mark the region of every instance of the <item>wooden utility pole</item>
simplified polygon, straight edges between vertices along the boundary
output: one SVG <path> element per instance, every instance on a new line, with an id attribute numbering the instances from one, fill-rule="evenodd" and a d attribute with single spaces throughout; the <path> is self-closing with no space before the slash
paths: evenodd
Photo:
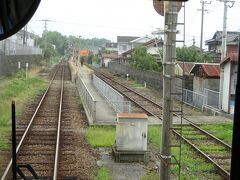
<path id="1" fill-rule="evenodd" d="M 170 170 L 171 156 L 172 158 L 171 151 L 171 136 L 172 120 L 173 116 L 172 111 L 173 107 L 173 103 L 171 94 L 173 90 L 175 71 L 174 72 L 175 67 L 176 53 L 176 37 L 177 29 L 176 31 L 178 14 L 177 9 L 177 2 L 173 1 L 164 1 L 164 16 L 165 20 L 164 25 L 164 32 L 165 30 L 164 38 L 163 61 L 163 99 L 164 103 L 163 108 L 163 115 L 162 134 L 161 157 L 162 160 L 160 166 L 160 180 L 170 180 Z"/>

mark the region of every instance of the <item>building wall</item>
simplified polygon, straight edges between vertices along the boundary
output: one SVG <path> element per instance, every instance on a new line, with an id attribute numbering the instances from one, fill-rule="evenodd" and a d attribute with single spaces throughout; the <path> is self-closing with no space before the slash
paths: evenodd
<path id="1" fill-rule="evenodd" d="M 206 79 L 206 87 L 205 88 L 219 92 L 220 79 L 219 78 L 215 79 L 216 78 L 212 79 Z"/>
<path id="2" fill-rule="evenodd" d="M 206 83 L 204 79 L 200 77 L 194 76 L 193 81 L 193 91 L 197 92 L 201 94 L 204 94 L 205 83 Z"/>
<path id="3" fill-rule="evenodd" d="M 159 57 L 159 49 L 162 49 L 158 47 L 147 47 L 147 53 L 151 54 L 152 55 L 158 55 Z"/>
<path id="4" fill-rule="evenodd" d="M 111 60 L 110 58 L 104 58 L 103 62 L 104 60 L 104 67 L 108 67 L 108 63 L 112 61 Z"/>
<path id="5" fill-rule="evenodd" d="M 238 46 L 236 45 L 228 45 L 227 48 L 227 52 L 230 53 L 236 53 L 238 50 Z"/>
<path id="6" fill-rule="evenodd" d="M 231 95 L 235 95 L 237 81 L 237 77 L 238 67 L 237 63 L 232 63 L 232 68 L 231 72 L 232 70 L 231 75 L 231 86 L 230 93 Z"/>
<path id="7" fill-rule="evenodd" d="M 176 64 L 175 67 L 175 75 L 180 76 L 184 75 L 183 74 L 183 71 L 181 67 L 180 68 L 179 64 Z"/>
<path id="8" fill-rule="evenodd" d="M 128 50 L 132 49 L 132 46 L 130 44 L 126 43 L 119 43 L 118 46 L 118 53 L 119 55 L 123 53 L 124 52 L 128 51 Z"/>
<path id="9" fill-rule="evenodd" d="M 231 67 L 229 62 L 227 63 L 225 63 L 224 66 L 223 84 L 222 100 L 222 110 L 226 112 L 229 112 L 229 101 L 230 91 L 229 93 L 230 85 L 230 75 Z"/>
<path id="10" fill-rule="evenodd" d="M 204 79 L 200 77 L 194 76 L 193 81 L 193 91 L 203 94 L 204 94 L 204 90 L 205 88 L 208 89 L 219 92 L 220 79 L 218 78 L 210 78 Z"/>
<path id="11" fill-rule="evenodd" d="M 221 53 L 222 49 L 222 46 L 221 45 L 217 45 L 216 48 L 216 53 Z"/>
<path id="12" fill-rule="evenodd" d="M 42 57 L 41 55 L 11 55 L 7 56 L 3 55 L 0 55 L 0 75 L 6 75 L 17 72 L 18 68 L 18 62 L 21 62 L 21 68 L 25 68 L 26 63 L 30 64 L 29 65 L 29 69 L 33 64 L 39 64 Z"/>

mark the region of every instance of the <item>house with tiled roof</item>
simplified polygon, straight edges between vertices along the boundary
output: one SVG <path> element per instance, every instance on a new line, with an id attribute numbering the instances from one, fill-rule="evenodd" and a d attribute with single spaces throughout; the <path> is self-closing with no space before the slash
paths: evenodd
<path id="1" fill-rule="evenodd" d="M 231 53 L 220 62 L 220 64 L 222 71 L 221 70 L 222 75 L 221 76 L 222 78 L 220 79 L 221 83 L 219 84 L 222 84 L 220 88 L 221 94 L 221 105 L 222 103 L 221 109 L 225 112 L 233 114 L 234 110 L 235 93 L 236 89 L 237 77 L 238 66 L 237 68 L 238 60 L 238 54 L 236 53 Z"/>
<path id="2" fill-rule="evenodd" d="M 126 52 L 128 52 L 135 48 L 136 47 L 145 43 L 149 42 L 152 38 L 151 38 L 147 36 L 140 37 L 124 36 L 117 36 L 118 52 L 119 55 L 121 55 Z"/>
<path id="3" fill-rule="evenodd" d="M 190 73 L 191 73 L 194 75 L 193 82 L 193 89 L 194 91 L 199 93 L 204 94 L 204 90 L 205 88 L 208 89 L 215 91 L 219 91 L 219 87 L 220 69 L 220 65 L 216 63 L 196 63 L 194 67 L 192 69 Z"/>
<path id="4" fill-rule="evenodd" d="M 139 38 L 140 37 L 130 36 L 117 36 L 117 44 L 118 54 L 120 55 L 124 52 L 128 51 L 128 50 L 132 49 L 132 45 L 131 41 L 132 41 Z"/>
<path id="5" fill-rule="evenodd" d="M 146 42 L 141 44 L 143 46 L 147 48 L 147 53 L 148 53 L 155 57 L 156 61 L 158 62 L 162 61 L 161 56 L 160 58 L 159 50 L 162 49 L 163 45 L 163 40 L 161 39 L 153 38 L 155 39 L 150 39 L 150 40 Z M 131 57 L 131 55 L 134 51 L 136 47 L 135 47 L 131 49 L 122 53 L 122 58 L 125 58 L 126 59 Z"/>
<path id="6" fill-rule="evenodd" d="M 118 49 L 118 43 L 114 42 L 109 42 L 111 43 L 106 43 L 104 48 L 108 51 L 116 51 L 117 53 Z"/>
<path id="7" fill-rule="evenodd" d="M 176 61 L 175 70 L 175 75 L 180 76 L 186 75 L 190 75 L 191 73 L 191 71 L 195 64 L 195 62 L 186 62 Z"/>
<path id="8" fill-rule="evenodd" d="M 114 52 L 110 53 L 102 53 L 102 60 L 103 62 L 102 63 L 104 67 L 108 67 L 109 62 L 116 61 L 119 59 L 119 56 L 117 52 Z"/>
<path id="9" fill-rule="evenodd" d="M 208 47 L 208 51 L 212 54 L 214 62 L 215 62 L 219 63 L 221 61 L 221 57 L 222 41 L 222 31 L 216 31 L 214 35 L 211 39 L 205 41 L 205 45 L 209 46 Z M 238 44 L 238 40 L 239 32 L 233 31 L 228 31 L 227 34 L 227 38 L 226 36 L 227 42 L 226 46 L 227 46 L 226 50 L 226 54 L 228 55 L 232 53 L 236 53 L 237 52 Z"/>
<path id="10" fill-rule="evenodd" d="M 218 56 L 218 61 L 220 64 L 221 71 L 220 78 L 220 109 L 224 111 L 229 113 L 233 113 L 234 106 L 235 92 L 236 83 L 237 75 L 237 67 L 238 55 L 237 57 L 238 50 L 239 32 L 233 31 L 229 31 L 227 32 L 226 57 L 222 59 L 221 58 L 222 35 L 222 31 L 217 31 L 214 35 L 212 39 L 205 41 L 209 51 Z"/>
<path id="11" fill-rule="evenodd" d="M 217 63 L 196 63 L 194 67 L 192 69 L 190 73 L 194 75 L 193 78 L 193 90 L 195 93 L 195 95 L 193 95 L 193 101 L 197 104 L 208 105 L 212 107 L 217 108 L 219 107 L 219 94 L 220 74 L 220 65 Z"/>

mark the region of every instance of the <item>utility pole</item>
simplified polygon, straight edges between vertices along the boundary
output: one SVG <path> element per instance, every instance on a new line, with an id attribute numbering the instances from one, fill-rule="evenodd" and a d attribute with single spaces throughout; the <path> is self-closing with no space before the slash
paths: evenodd
<path id="1" fill-rule="evenodd" d="M 202 8 L 197 10 L 201 11 L 202 15 L 201 16 L 201 28 L 200 43 L 200 50 L 203 51 L 202 45 L 203 41 L 203 31 L 204 17 L 204 13 L 209 11 L 207 10 L 205 10 L 205 4 L 211 4 L 211 1 L 209 2 L 202 0 L 199 2 L 202 4 Z"/>
<path id="2" fill-rule="evenodd" d="M 47 31 L 47 23 L 50 22 L 57 22 L 55 21 L 54 21 L 46 19 L 41 19 L 43 20 L 36 20 L 39 21 L 43 21 L 44 23 L 44 31 L 42 31 L 46 33 Z M 45 33 L 44 46 L 45 51 L 47 48 L 47 38 Z"/>
<path id="3" fill-rule="evenodd" d="M 224 7 L 223 22 L 222 40 L 221 55 L 221 60 L 225 58 L 227 53 L 227 16 L 228 4 L 226 3 L 231 2 L 232 4 L 232 5 L 228 7 L 232 8 L 235 2 L 236 1 L 223 0 L 219 0 L 219 1 L 224 3 Z M 220 83 L 219 88 L 220 86 L 219 93 L 220 91 L 219 98 L 219 108 L 221 111 L 222 107 L 222 100 L 223 92 L 222 94 L 223 88 L 223 81 L 224 71 L 222 67 L 220 67 Z"/>
<path id="4" fill-rule="evenodd" d="M 47 21 L 48 21 L 47 19 L 41 21 L 44 21 L 44 30 L 45 34 L 44 43 L 44 48 L 46 51 L 47 47 L 47 38 L 46 34 L 47 30 Z"/>
<path id="5" fill-rule="evenodd" d="M 227 8 L 228 10 L 227 4 L 227 0 L 223 0 L 224 4 L 224 10 L 223 21 L 223 25 L 222 40 L 222 48 L 221 57 L 221 61 L 226 55 L 226 49 L 227 33 Z"/>
<path id="6" fill-rule="evenodd" d="M 27 42 L 27 25 L 25 25 L 23 29 L 23 44 L 24 46 Z"/>
<path id="7" fill-rule="evenodd" d="M 176 54 L 176 37 L 177 29 L 176 31 L 178 14 L 177 9 L 177 1 L 164 1 L 164 19 L 165 17 L 164 28 L 165 33 L 164 35 L 164 39 L 163 62 L 163 99 L 164 103 L 163 108 L 163 115 L 162 134 L 161 157 L 162 160 L 160 166 L 160 180 L 170 180 L 170 175 L 171 157 L 172 159 L 171 150 L 171 146 L 172 121 L 173 115 L 172 111 L 173 107 L 173 102 L 171 94 L 174 84 L 174 79 L 175 71 L 174 73 Z"/>
<path id="8" fill-rule="evenodd" d="M 224 3 L 224 8 L 223 23 L 222 41 L 222 46 L 221 57 L 221 61 L 224 57 L 225 58 L 227 51 L 226 53 L 227 39 L 227 11 L 229 6 L 229 8 L 233 7 L 233 6 L 235 2 L 236 1 L 226 0 L 221 0 L 219 1 Z M 233 4 L 230 7 L 228 4 L 229 2 Z"/>

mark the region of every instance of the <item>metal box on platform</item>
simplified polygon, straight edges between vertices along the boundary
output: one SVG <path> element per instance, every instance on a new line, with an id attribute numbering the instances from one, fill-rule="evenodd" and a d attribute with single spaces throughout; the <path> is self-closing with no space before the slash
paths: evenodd
<path id="1" fill-rule="evenodd" d="M 116 149 L 119 151 L 147 151 L 147 138 L 148 122 L 148 118 L 146 114 L 142 114 L 124 113 L 121 113 L 117 114 L 116 137 Z"/>

